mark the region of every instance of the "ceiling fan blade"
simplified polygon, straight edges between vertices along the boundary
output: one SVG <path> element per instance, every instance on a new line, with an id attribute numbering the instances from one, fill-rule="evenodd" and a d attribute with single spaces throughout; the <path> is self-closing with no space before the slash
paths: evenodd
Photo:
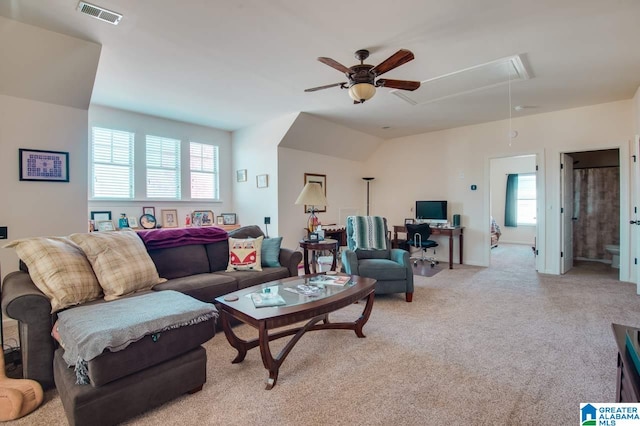
<path id="1" fill-rule="evenodd" d="M 369 71 L 373 73 L 377 76 L 381 75 L 389 71 L 414 59 L 414 54 L 410 51 L 405 49 L 401 49 L 378 65 L 373 68 Z"/>
<path id="2" fill-rule="evenodd" d="M 330 58 L 324 57 L 318 57 L 317 60 L 333 68 L 346 74 L 351 74 L 352 72 L 349 68 Z"/>
<path id="3" fill-rule="evenodd" d="M 347 85 L 347 82 L 340 82 L 342 83 L 337 83 L 328 85 L 305 89 L 304 92 L 312 92 L 324 89 L 333 87 L 340 86 L 342 87 Z"/>
<path id="4" fill-rule="evenodd" d="M 411 91 L 415 90 L 419 88 L 421 84 L 419 81 L 396 80 L 388 79 L 378 79 L 375 85 L 379 87 L 383 87 L 392 88 Z"/>

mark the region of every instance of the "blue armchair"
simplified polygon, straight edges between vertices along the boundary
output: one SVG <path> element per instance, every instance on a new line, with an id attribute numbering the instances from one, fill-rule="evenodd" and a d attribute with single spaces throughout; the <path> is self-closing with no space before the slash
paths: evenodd
<path id="1" fill-rule="evenodd" d="M 391 249 L 386 219 L 378 216 L 349 216 L 346 223 L 347 247 L 342 253 L 342 268 L 345 273 L 377 279 L 375 287 L 375 294 L 400 293 L 405 293 L 405 300 L 411 303 L 414 289 L 413 274 L 408 252 L 401 249 Z"/>

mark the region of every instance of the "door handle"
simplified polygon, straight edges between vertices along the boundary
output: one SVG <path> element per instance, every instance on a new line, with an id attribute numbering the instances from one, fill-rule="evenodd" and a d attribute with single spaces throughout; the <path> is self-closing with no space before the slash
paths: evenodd
<path id="1" fill-rule="evenodd" d="M 638 225 L 640 221 L 631 220 L 629 223 L 631 224 L 635 224 Z"/>

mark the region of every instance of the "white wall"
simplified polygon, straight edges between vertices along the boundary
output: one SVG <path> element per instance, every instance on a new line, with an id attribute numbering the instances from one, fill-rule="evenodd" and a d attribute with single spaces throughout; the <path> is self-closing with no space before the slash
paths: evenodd
<path id="1" fill-rule="evenodd" d="M 520 156 L 490 159 L 490 185 L 491 191 L 490 195 L 491 203 L 491 208 L 490 212 L 500 227 L 502 235 L 499 242 L 508 243 L 526 244 L 533 245 L 536 233 L 536 226 L 526 225 L 520 225 L 516 227 L 507 227 L 504 225 L 506 194 L 506 188 L 507 174 L 516 174 L 535 173 L 536 160 L 535 156 Z"/>
<path id="2" fill-rule="evenodd" d="M 233 132 L 233 169 L 231 178 L 233 182 L 234 204 L 238 219 L 242 225 L 258 225 L 271 236 L 279 235 L 279 217 L 278 200 L 280 191 L 281 179 L 278 173 L 278 145 L 299 114 L 295 113 L 261 124 Z M 257 188 L 256 175 L 268 174 L 268 188 Z M 235 170 L 247 169 L 247 182 L 236 182 Z M 265 230 L 264 217 L 271 217 L 271 223 Z"/>
<path id="3" fill-rule="evenodd" d="M 340 209 L 358 209 L 360 213 L 365 214 L 366 194 L 366 184 L 362 179 L 363 175 L 363 163 L 334 157 L 281 147 L 278 151 L 279 194 L 278 199 L 279 216 L 278 217 L 280 234 L 283 238 L 283 246 L 290 248 L 296 248 L 300 239 L 306 235 L 305 229 L 309 215 L 304 212 L 304 206 L 294 204 L 304 185 L 304 173 L 326 174 L 326 194 L 328 203 L 326 212 L 316 213 L 322 224 L 340 223 Z M 375 200 L 371 200 L 371 214 L 378 214 L 375 205 Z M 376 184 L 373 180 L 372 187 Z"/>
<path id="4" fill-rule="evenodd" d="M 93 126 L 135 132 L 136 150 L 136 164 L 144 157 L 143 143 L 147 134 L 178 139 L 184 141 L 189 141 L 214 144 L 219 147 L 220 201 L 191 201 L 187 200 L 173 201 L 146 200 L 144 175 L 136 174 L 135 181 L 135 201 L 117 201 L 89 200 L 85 213 L 87 219 L 91 211 L 111 211 L 113 220 L 117 220 L 121 213 L 137 217 L 142 216 L 142 207 L 147 206 L 155 207 L 156 219 L 161 222 L 161 209 L 178 209 L 179 224 L 184 224 L 187 214 L 194 210 L 212 210 L 217 217 L 222 213 L 233 212 L 233 197 L 230 178 L 233 172 L 231 162 L 231 133 L 226 131 L 142 114 L 95 105 L 91 105 L 89 109 L 89 124 L 88 128 L 89 136 Z M 182 173 L 182 186 L 189 185 L 189 166 L 183 162 Z M 90 195 L 87 190 L 85 194 L 85 201 Z"/>
<path id="5" fill-rule="evenodd" d="M 377 185 L 371 186 L 379 211 L 385 214 L 392 224 L 402 223 L 403 218 L 412 216 L 411 209 L 417 199 L 447 199 L 449 203 L 449 215 L 461 213 L 465 238 L 464 253 L 465 263 L 487 266 L 489 261 L 489 158 L 531 154 L 537 154 L 540 160 L 539 178 L 543 186 L 542 200 L 545 211 L 539 221 L 544 233 L 538 240 L 543 267 L 540 272 L 559 273 L 559 214 L 557 210 L 559 203 L 559 153 L 608 148 L 620 148 L 621 156 L 629 154 L 629 141 L 633 134 L 632 102 L 628 100 L 513 119 L 512 127 L 520 133 L 509 146 L 508 134 L 509 124 L 507 120 L 429 133 L 386 141 L 366 163 L 365 171 L 375 171 Z M 627 202 L 621 208 L 628 221 L 628 166 L 626 164 L 626 186 L 621 193 Z M 440 257 L 447 253 L 447 241 L 441 240 Z M 469 190 L 472 183 L 479 187 L 476 191 Z M 621 166 L 621 176 L 625 174 Z"/>
<path id="6" fill-rule="evenodd" d="M 2 197 L 0 204 L 0 226 L 8 226 L 8 240 L 30 237 L 50 235 L 66 235 L 76 232 L 84 232 L 87 228 L 86 204 L 87 182 L 87 114 L 86 110 L 0 95 L 0 193 Z M 69 182 L 33 182 L 19 181 L 18 148 L 26 148 L 69 152 Z M 13 249 L 0 249 L 0 262 L 3 276 L 18 269 L 18 259 Z"/>

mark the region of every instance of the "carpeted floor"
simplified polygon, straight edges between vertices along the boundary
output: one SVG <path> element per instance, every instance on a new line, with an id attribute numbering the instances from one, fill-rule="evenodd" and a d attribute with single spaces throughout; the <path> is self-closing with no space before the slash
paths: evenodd
<path id="1" fill-rule="evenodd" d="M 563 276 L 537 275 L 530 247 L 501 245 L 493 250 L 490 268 L 454 265 L 453 271 L 443 267 L 435 277 L 417 276 L 413 303 L 405 303 L 403 294 L 377 297 L 372 314 L 364 330 L 367 337 L 359 340 L 353 332 L 335 330 L 309 333 L 303 337 L 282 366 L 278 383 L 272 391 L 264 390 L 265 372 L 257 349 L 251 350 L 242 364 L 230 364 L 235 353 L 221 333 L 205 344 L 208 356 L 207 382 L 202 392 L 176 399 L 127 423 L 139 425 L 445 425 L 477 424 L 486 425 L 579 424 L 579 403 L 614 401 L 616 376 L 616 349 L 610 326 L 612 322 L 640 327 L 640 299 L 633 284 L 617 282 L 617 272 L 604 265 L 589 265 L 593 269 L 578 267 Z M 44 405 L 29 416 L 12 424 L 53 426 L 67 423 L 56 391 L 48 391 Z M 355 304 L 336 313 L 335 317 L 352 318 L 361 312 L 362 304 Z M 256 334 L 251 328 L 242 325 L 237 331 L 247 336 Z M 272 345 L 280 349 L 282 341 Z"/>

